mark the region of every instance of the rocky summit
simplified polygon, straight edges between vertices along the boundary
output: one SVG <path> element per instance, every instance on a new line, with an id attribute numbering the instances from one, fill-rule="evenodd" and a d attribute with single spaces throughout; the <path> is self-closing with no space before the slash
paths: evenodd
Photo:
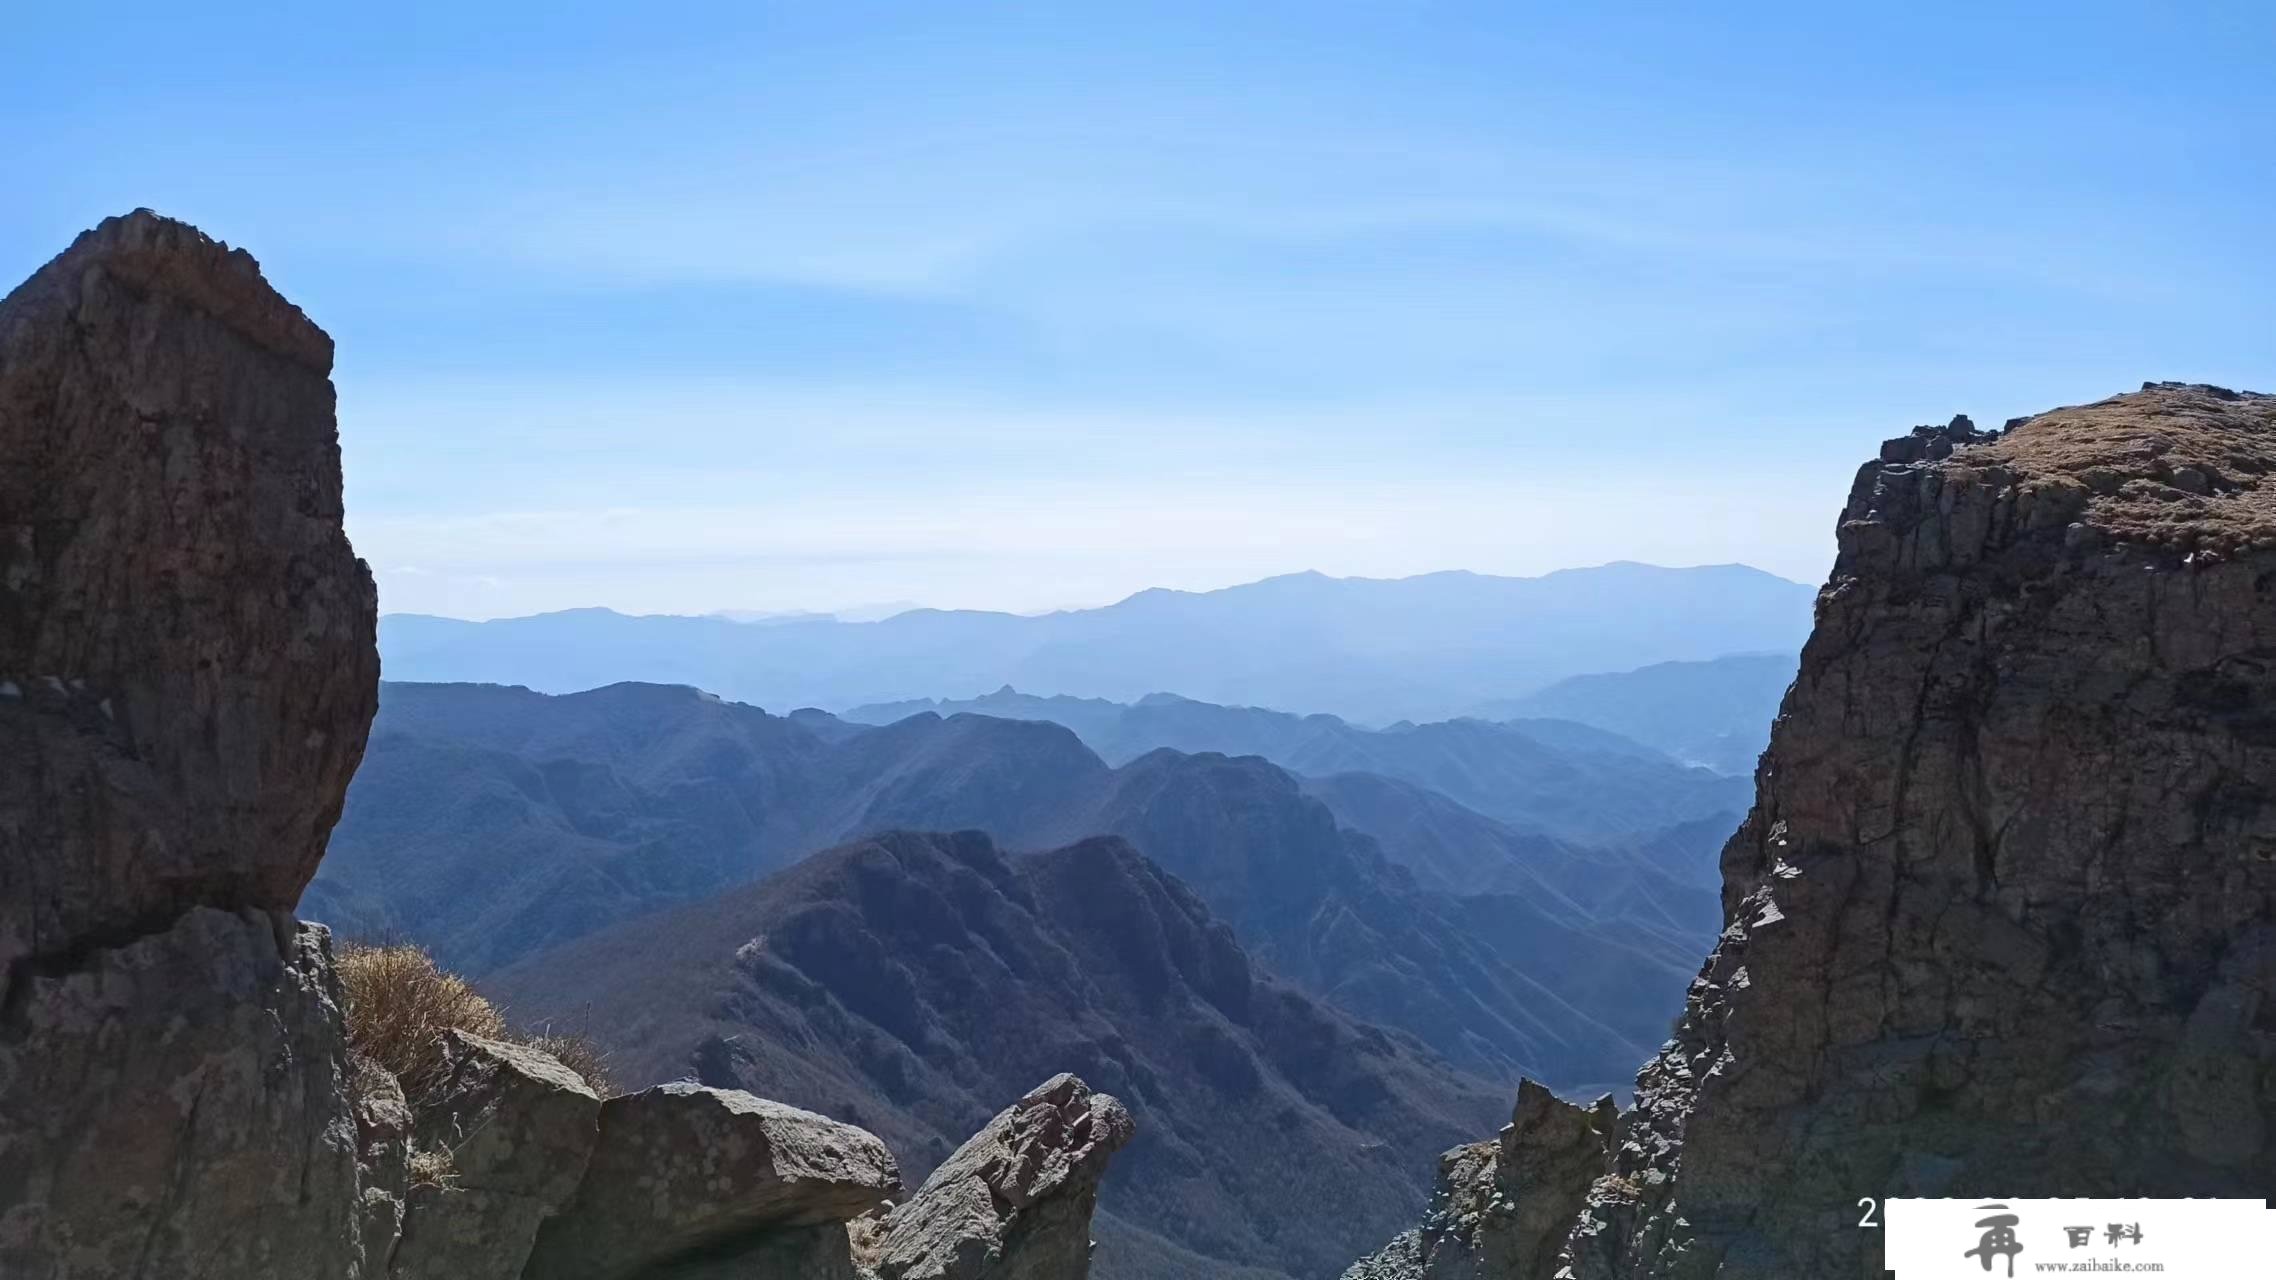
<path id="1" fill-rule="evenodd" d="M 1484 1161 L 1449 1159 L 1440 1209 L 1488 1196 L 1487 1213 L 1442 1215 L 1354 1270 L 1355 1277 L 1880 1277 L 1878 1235 L 1854 1229 L 1862 1196 L 2265 1196 L 2276 1179 L 2276 636 L 2276 397 L 2166 383 L 1982 432 L 1964 417 L 1890 441 L 1859 473 L 1839 522 L 1839 556 L 1759 773 L 1756 805 L 1723 854 L 1726 929 L 1693 986 L 1673 1039 L 1639 1074 L 1636 1107 L 1610 1124 L 1604 1162 L 1568 1162 L 1581 1121 L 1516 1126 Z M 1580 1199 L 1586 1206 L 1494 1267 L 1473 1262 L 1534 1205 Z"/>
<path id="2" fill-rule="evenodd" d="M 742 1092 L 678 1084 L 605 1100 L 550 1054 L 457 1031 L 435 1036 L 416 1091 L 349 1048 L 328 932 L 293 919 L 364 749 L 378 694 L 372 580 L 345 540 L 328 337 L 266 284 L 255 261 L 183 225 L 144 211 L 103 222 L 0 303 L 0 1276 L 38 1280 L 141 1276 L 209 1280 L 801 1277 L 859 1280 L 853 1239 L 900 1189 L 896 1161 L 874 1134 Z M 1064 1076 L 998 1118 L 953 1187 L 927 1188 L 885 1220 L 885 1257 L 917 1258 L 897 1275 L 1082 1277 L 1098 1177 L 1131 1128 L 1119 1104 Z"/>

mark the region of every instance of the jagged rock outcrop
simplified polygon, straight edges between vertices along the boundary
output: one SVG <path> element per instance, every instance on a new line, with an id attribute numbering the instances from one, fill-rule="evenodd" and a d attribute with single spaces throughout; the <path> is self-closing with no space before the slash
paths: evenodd
<path id="1" fill-rule="evenodd" d="M 1965 418 L 1892 441 L 1859 473 L 1839 525 L 1839 556 L 1759 775 L 1756 807 L 1724 851 L 1726 930 L 1693 987 L 1674 1039 L 1642 1072 L 1613 1163 L 1565 1242 L 1576 1278 L 1881 1276 L 1878 1234 L 1855 1228 L 1860 1196 L 2265 1196 L 2276 1176 L 2276 643 L 2276 397 L 2157 383 L 2139 392 L 1978 432 Z"/>
<path id="2" fill-rule="evenodd" d="M 373 582 L 344 539 L 328 337 L 265 284 L 251 257 L 142 211 L 91 230 L 0 303 L 0 1154 L 0 1272 L 13 1277 L 365 1275 L 356 1130 L 327 937 L 288 915 L 318 861 L 377 699 Z"/>
<path id="3" fill-rule="evenodd" d="M 765 1233 L 846 1221 L 901 1190 L 897 1163 L 881 1141 L 863 1130 L 738 1091 L 678 1083 L 612 1099 L 601 1108 L 598 1136 L 574 1200 L 540 1231 L 525 1274 L 550 1280 L 616 1280 L 711 1249 L 729 1248 Z"/>
<path id="4" fill-rule="evenodd" d="M 413 1187 L 388 1274 L 398 1280 L 464 1280 L 469 1277 L 511 1277 L 520 1274 L 543 1221 L 562 1210 L 580 1184 L 593 1148 L 602 1104 L 580 1076 L 543 1052 L 452 1030 L 437 1049 L 443 1063 L 438 1082 L 419 1099 L 414 1137 L 418 1147 L 449 1155 L 449 1182 Z"/>
<path id="5" fill-rule="evenodd" d="M 1134 1136 L 1134 1121 L 1119 1100 L 1094 1092 L 1073 1075 L 1061 1074 L 1037 1087 L 1002 1112 L 935 1170 L 915 1196 L 889 1213 L 873 1264 L 880 1280 L 1081 1280 L 1089 1272 L 1090 1225 L 1099 1183 L 1111 1156 Z"/>
<path id="6" fill-rule="evenodd" d="M 1437 1192 L 1426 1221 L 1348 1271 L 1344 1280 L 1550 1280 L 1557 1269 L 1565 1239 L 1596 1180 L 1605 1174 L 1618 1124 L 1618 1113 L 1609 1094 L 1586 1109 L 1562 1101 L 1537 1082 L 1522 1080 L 1511 1120 L 1496 1140 L 1455 1148 L 1442 1158 Z"/>

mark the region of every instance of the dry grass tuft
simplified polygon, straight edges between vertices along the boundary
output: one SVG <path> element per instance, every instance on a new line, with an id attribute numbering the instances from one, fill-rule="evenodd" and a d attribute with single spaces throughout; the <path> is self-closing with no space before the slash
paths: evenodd
<path id="1" fill-rule="evenodd" d="M 442 1061 L 435 1050 L 445 1032 L 454 1029 L 495 1040 L 505 1036 L 505 1020 L 494 1006 L 461 977 L 442 971 L 423 948 L 412 946 L 350 947 L 342 949 L 336 964 L 343 990 L 349 1047 L 392 1072 L 414 1104 L 437 1083 Z"/>
<path id="2" fill-rule="evenodd" d="M 443 1190 L 456 1189 L 456 1174 L 453 1155 L 448 1148 L 415 1148 L 410 1153 L 408 1164 L 408 1184 L 414 1187 L 431 1187 Z"/>
<path id="3" fill-rule="evenodd" d="M 594 1092 L 604 1098 L 611 1096 L 613 1085 L 609 1075 L 607 1054 L 594 1042 L 582 1035 L 559 1033 L 548 1030 L 524 1039 L 521 1043 L 550 1055 L 583 1078 Z"/>
<path id="4" fill-rule="evenodd" d="M 341 948 L 336 965 L 343 991 L 350 1050 L 392 1073 L 415 1108 L 439 1082 L 443 1061 L 436 1049 L 445 1033 L 454 1029 L 488 1039 L 520 1044 L 548 1053 L 584 1078 L 596 1094 L 609 1095 L 605 1055 L 585 1036 L 546 1032 L 531 1036 L 510 1035 L 503 1013 L 462 978 L 441 969 L 425 949 L 414 945 L 348 946 Z M 447 1164 L 448 1152 L 437 1157 Z"/>

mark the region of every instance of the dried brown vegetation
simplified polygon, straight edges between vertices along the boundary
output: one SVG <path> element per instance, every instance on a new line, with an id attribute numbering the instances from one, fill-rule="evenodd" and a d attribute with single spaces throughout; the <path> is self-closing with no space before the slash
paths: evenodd
<path id="1" fill-rule="evenodd" d="M 596 1093 L 609 1093 L 605 1055 L 586 1037 L 548 1031 L 528 1036 L 512 1034 L 502 1012 L 461 977 L 441 969 L 425 949 L 414 945 L 346 946 L 336 962 L 344 999 L 350 1050 L 393 1072 L 414 1108 L 436 1083 L 444 1062 L 437 1049 L 444 1033 L 454 1029 L 488 1039 L 509 1041 L 546 1052 L 583 1077 Z"/>

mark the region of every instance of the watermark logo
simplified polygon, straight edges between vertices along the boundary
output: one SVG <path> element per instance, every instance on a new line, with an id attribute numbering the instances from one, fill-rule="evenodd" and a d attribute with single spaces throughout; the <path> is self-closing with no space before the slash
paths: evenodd
<path id="1" fill-rule="evenodd" d="M 1962 1280 L 1986 1276 L 2154 1274 L 2179 1280 L 2219 1280 L 2268 1275 L 2268 1260 L 2276 1243 L 2276 1212 L 2261 1200 L 2099 1199 L 2006 1199 L 1890 1199 L 1883 1204 L 1867 1201 L 1857 1229 L 1884 1231 L 1883 1253 L 1888 1271 L 1901 1280 Z"/>
<path id="2" fill-rule="evenodd" d="M 1987 1204 L 1979 1207 L 1986 1211 L 1998 1211 L 1974 1223 L 1983 1232 L 1976 1246 L 1965 1251 L 1963 1256 L 1980 1258 L 1982 1269 L 1987 1272 L 1991 1271 L 1995 1257 L 2004 1257 L 2007 1264 L 2007 1275 L 2013 1277 L 2015 1258 L 2025 1247 L 2018 1241 L 2016 1229 L 2020 1222 L 2019 1216 L 2007 1210 L 2007 1204 Z"/>

